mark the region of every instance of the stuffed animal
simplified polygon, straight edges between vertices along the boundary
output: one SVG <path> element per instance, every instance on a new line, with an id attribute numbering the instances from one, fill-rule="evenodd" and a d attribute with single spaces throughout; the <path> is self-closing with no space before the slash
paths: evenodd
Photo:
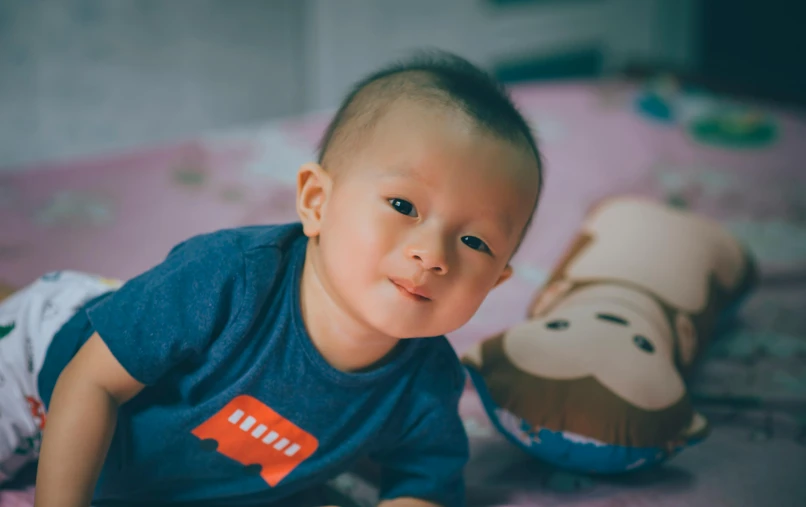
<path id="1" fill-rule="evenodd" d="M 474 346 L 462 358 L 490 418 L 498 430 L 531 454 L 568 470 L 587 473 L 615 473 L 649 467 L 704 439 L 708 430 L 707 420 L 692 407 L 683 379 L 722 319 L 729 317 L 756 282 L 756 267 L 747 251 L 717 223 L 696 214 L 642 198 L 620 197 L 605 200 L 590 211 L 582 229 L 528 309 L 528 320 Z"/>

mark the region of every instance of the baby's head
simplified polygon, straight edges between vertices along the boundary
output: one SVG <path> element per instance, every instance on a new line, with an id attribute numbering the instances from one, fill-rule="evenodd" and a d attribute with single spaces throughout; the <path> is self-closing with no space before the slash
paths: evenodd
<path id="1" fill-rule="evenodd" d="M 511 276 L 510 262 L 534 215 L 542 185 L 542 161 L 530 129 L 498 83 L 465 60 L 447 53 L 419 57 L 376 73 L 357 84 L 341 106 L 321 142 L 319 161 L 299 168 L 297 208 L 309 241 L 308 261 L 331 300 L 358 321 L 384 335 L 397 338 L 436 336 L 458 329 L 472 317 L 490 290 Z"/>

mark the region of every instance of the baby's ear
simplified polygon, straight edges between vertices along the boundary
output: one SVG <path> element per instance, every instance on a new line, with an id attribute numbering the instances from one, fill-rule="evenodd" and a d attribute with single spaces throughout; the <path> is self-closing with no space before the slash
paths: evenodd
<path id="1" fill-rule="evenodd" d="M 493 288 L 498 286 L 507 280 L 511 277 L 513 273 L 513 269 L 510 264 L 507 264 L 495 284 Z"/>
<path id="2" fill-rule="evenodd" d="M 302 223 L 305 235 L 311 238 L 319 235 L 324 207 L 330 192 L 331 184 L 331 176 L 317 163 L 306 163 L 299 168 L 297 178 L 297 212 Z"/>

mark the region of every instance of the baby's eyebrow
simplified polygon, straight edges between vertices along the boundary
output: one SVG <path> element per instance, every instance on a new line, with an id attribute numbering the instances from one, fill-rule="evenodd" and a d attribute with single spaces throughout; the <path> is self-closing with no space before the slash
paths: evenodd
<path id="1" fill-rule="evenodd" d="M 416 180 L 424 184 L 426 181 L 419 173 L 410 169 L 403 167 L 397 167 L 392 169 L 382 172 L 376 176 L 379 179 L 411 179 Z"/>
<path id="2" fill-rule="evenodd" d="M 498 213 L 498 222 L 502 225 L 502 229 L 506 236 L 510 236 L 513 231 L 513 224 L 511 218 L 507 214 L 503 213 Z"/>

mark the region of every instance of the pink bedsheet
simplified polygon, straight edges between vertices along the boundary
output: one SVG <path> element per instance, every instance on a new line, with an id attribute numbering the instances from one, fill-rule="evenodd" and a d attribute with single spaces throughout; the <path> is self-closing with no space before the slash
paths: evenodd
<path id="1" fill-rule="evenodd" d="M 613 89 L 583 82 L 515 88 L 514 97 L 536 127 L 548 165 L 547 184 L 535 224 L 514 262 L 516 276 L 491 294 L 471 323 L 449 337 L 459 353 L 473 343 L 522 319 L 529 299 L 576 230 L 587 208 L 604 195 L 628 191 L 666 198 L 674 194 L 692 207 L 716 217 L 748 243 L 761 260 L 765 283 L 742 312 L 743 325 L 710 345 L 707 360 L 690 385 L 715 428 L 709 440 L 651 472 L 607 480 L 573 477 L 550 469 L 523 454 L 494 432 L 473 390 L 466 391 L 461 408 L 474 450 L 467 472 L 471 505 L 500 506 L 566 505 L 573 506 L 705 506 L 806 505 L 806 366 L 806 170 L 806 116 L 769 109 L 779 125 L 779 139 L 769 147 L 756 149 L 723 149 L 698 144 L 678 126 L 658 124 L 635 113 L 633 87 Z M 125 279 L 157 263 L 176 242 L 196 233 L 245 224 L 294 220 L 294 175 L 299 164 L 313 158 L 313 149 L 328 115 L 312 115 L 130 154 L 0 172 L 0 280 L 22 285 L 50 269 L 80 269 Z M 32 505 L 31 488 L 0 492 L 1 507 Z"/>

